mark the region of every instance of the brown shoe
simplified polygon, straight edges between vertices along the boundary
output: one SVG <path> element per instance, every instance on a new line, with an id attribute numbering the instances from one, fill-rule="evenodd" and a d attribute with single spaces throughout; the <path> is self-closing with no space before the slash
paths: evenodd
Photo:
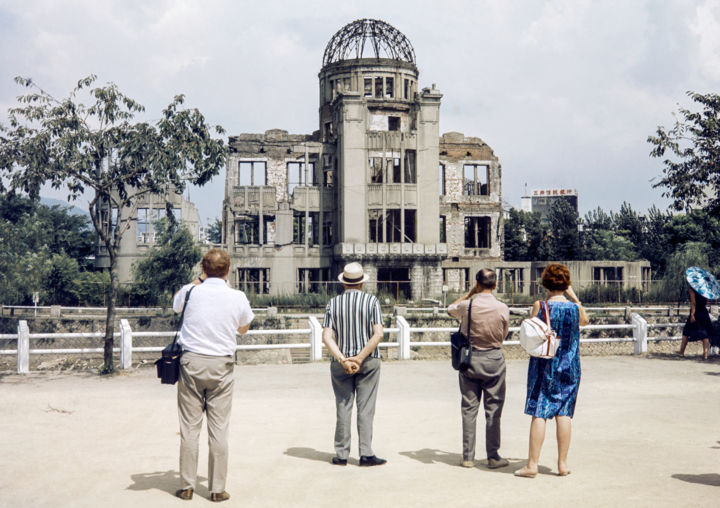
<path id="1" fill-rule="evenodd" d="M 228 500 L 231 496 L 225 491 L 223 491 L 219 493 L 211 493 L 210 498 L 211 501 L 216 502 L 220 502 Z"/>
<path id="2" fill-rule="evenodd" d="M 185 500 L 191 500 L 193 496 L 193 492 L 194 493 L 192 488 L 186 488 L 188 489 L 183 489 L 176 491 L 175 495 L 179 498 Z"/>

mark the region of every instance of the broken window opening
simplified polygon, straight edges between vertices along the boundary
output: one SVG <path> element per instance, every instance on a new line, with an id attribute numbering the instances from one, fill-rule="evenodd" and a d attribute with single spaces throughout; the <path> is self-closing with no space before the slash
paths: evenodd
<path id="1" fill-rule="evenodd" d="M 384 179 L 383 176 L 383 161 L 382 157 L 372 157 L 369 159 L 370 173 L 370 183 L 382 183 Z"/>
<path id="2" fill-rule="evenodd" d="M 373 82 L 372 78 L 364 78 L 364 97 L 372 97 L 373 95 Z"/>
<path id="3" fill-rule="evenodd" d="M 442 215 L 439 218 L 439 239 L 440 243 L 447 243 L 446 240 L 447 240 L 446 233 L 446 216 Z"/>
<path id="4" fill-rule="evenodd" d="M 315 163 L 310 161 L 307 174 L 307 180 L 306 182 L 305 162 L 287 162 L 287 181 L 288 195 L 292 195 L 292 194 L 296 186 L 310 186 L 315 185 Z"/>
<path id="5" fill-rule="evenodd" d="M 309 212 L 306 223 L 306 217 L 304 212 L 295 211 L 293 215 L 293 243 L 303 245 L 305 244 L 305 237 L 307 233 L 308 245 L 317 245 L 319 240 L 319 233 L 318 229 L 319 223 L 319 212 Z"/>
<path id="6" fill-rule="evenodd" d="M 298 293 L 321 293 L 325 291 L 326 284 L 329 279 L 329 268 L 298 268 L 298 274 L 297 287 Z"/>
<path id="7" fill-rule="evenodd" d="M 405 150 L 404 179 L 404 183 L 410 183 L 414 184 L 417 182 L 416 159 L 416 150 Z"/>
<path id="8" fill-rule="evenodd" d="M 470 164 L 465 164 L 463 167 L 463 178 L 464 182 L 463 191 L 464 195 L 488 195 L 488 165 Z"/>
<path id="9" fill-rule="evenodd" d="M 235 244 L 242 245 L 261 245 L 260 241 L 259 216 L 242 216 L 235 219 L 234 226 L 234 234 Z M 265 215 L 263 222 L 263 236 L 265 243 L 269 243 L 268 232 L 268 226 L 274 222 L 275 217 Z"/>
<path id="10" fill-rule="evenodd" d="M 472 217 L 465 217 L 464 221 L 465 229 L 465 248 L 490 248 L 491 244 L 491 221 L 490 217 L 480 217 L 474 216 Z"/>
<path id="11" fill-rule="evenodd" d="M 269 294 L 269 276 L 270 270 L 266 268 L 238 268 L 237 271 L 238 285 L 238 289 L 251 294 Z"/>
<path id="12" fill-rule="evenodd" d="M 383 78 L 381 77 L 376 77 L 375 80 L 375 98 L 383 99 Z"/>
<path id="13" fill-rule="evenodd" d="M 405 230 L 403 235 L 401 219 L 402 210 L 398 209 L 388 209 L 384 215 L 382 210 L 368 210 L 369 240 L 372 243 L 414 243 L 416 240 L 416 210 L 404 210 L 405 224 Z"/>
<path id="14" fill-rule="evenodd" d="M 238 161 L 238 186 L 266 186 L 266 161 Z"/>
<path id="15" fill-rule="evenodd" d="M 386 77 L 385 80 L 385 97 L 388 98 L 393 98 L 394 94 L 394 78 L 390 77 Z"/>
<path id="16" fill-rule="evenodd" d="M 410 98 L 410 80 L 408 79 L 404 79 L 404 89 L 403 98 L 406 99 Z"/>
<path id="17" fill-rule="evenodd" d="M 388 119 L 388 130 L 391 131 L 400 131 L 401 121 L 400 117 L 396 116 L 389 116 Z"/>
<path id="18" fill-rule="evenodd" d="M 621 285 L 623 281 L 623 267 L 594 267 L 593 280 L 596 285 L 611 286 Z"/>
<path id="19" fill-rule="evenodd" d="M 389 182 L 394 183 L 401 183 L 401 172 L 400 157 L 395 157 L 393 158 L 388 158 L 386 163 L 387 173 L 387 178 Z"/>

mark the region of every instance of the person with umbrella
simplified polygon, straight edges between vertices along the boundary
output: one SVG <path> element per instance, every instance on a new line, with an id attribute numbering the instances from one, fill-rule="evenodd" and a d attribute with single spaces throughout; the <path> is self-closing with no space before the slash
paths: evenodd
<path id="1" fill-rule="evenodd" d="M 714 332 L 706 301 L 720 299 L 720 285 L 712 274 L 701 268 L 694 266 L 686 269 L 686 278 L 690 286 L 689 292 L 690 304 L 690 313 L 684 327 L 679 355 L 683 357 L 688 342 L 703 340 L 703 359 L 707 361 L 710 342 Z"/>

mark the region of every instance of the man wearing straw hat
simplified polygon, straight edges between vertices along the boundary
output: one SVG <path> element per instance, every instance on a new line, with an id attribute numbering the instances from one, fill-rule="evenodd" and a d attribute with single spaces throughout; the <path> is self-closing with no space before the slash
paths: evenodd
<path id="1" fill-rule="evenodd" d="M 362 291 L 363 285 L 367 278 L 360 263 L 353 262 L 345 265 L 344 270 L 337 278 L 346 291 L 331 299 L 326 308 L 323 326 L 323 342 L 333 357 L 331 364 L 331 379 L 336 401 L 336 424 L 334 442 L 336 454 L 332 459 L 333 465 L 346 466 L 350 451 L 353 402 L 356 398 L 360 460 L 359 466 L 373 466 L 385 464 L 386 460 L 376 457 L 371 447 L 373 423 L 381 363 L 378 346 L 384 334 L 380 306 L 376 297 Z"/>

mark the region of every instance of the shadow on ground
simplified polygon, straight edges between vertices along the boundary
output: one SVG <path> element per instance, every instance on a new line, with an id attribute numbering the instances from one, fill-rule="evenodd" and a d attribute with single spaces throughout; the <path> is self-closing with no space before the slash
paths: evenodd
<path id="1" fill-rule="evenodd" d="M 462 459 L 462 455 L 458 453 L 446 452 L 441 450 L 424 448 L 420 450 L 400 452 L 399 454 L 426 464 L 434 464 L 438 463 L 460 467 Z M 491 470 L 487 469 L 487 460 L 475 460 L 475 467 L 492 472 L 508 473 L 512 474 L 516 470 L 522 468 L 526 463 L 526 459 L 508 458 L 509 465 L 503 468 Z M 551 473 L 551 469 L 540 465 L 538 470 L 540 474 L 547 474 Z"/>
<path id="2" fill-rule="evenodd" d="M 650 353 L 645 356 L 650 359 L 674 361 L 692 362 L 708 364 L 720 364 L 720 356 L 710 356 L 707 360 L 703 360 L 701 354 L 695 355 L 689 355 L 681 356 L 676 353 Z M 720 375 L 719 373 L 714 375 Z"/>
<path id="3" fill-rule="evenodd" d="M 126 490 L 141 491 L 155 489 L 166 492 L 172 495 L 180 488 L 180 476 L 178 471 L 169 470 L 165 472 L 141 473 L 131 475 L 132 484 L 127 487 Z M 197 485 L 196 493 L 208 497 L 209 491 L 200 485 Z M 198 476 L 197 482 L 199 483 L 208 479 Z"/>
<path id="4" fill-rule="evenodd" d="M 709 473 L 705 474 L 673 474 L 671 477 L 685 482 L 712 486 L 716 486 L 720 487 L 720 474 L 714 473 Z"/>
<path id="5" fill-rule="evenodd" d="M 335 454 L 316 450 L 312 448 L 304 447 L 293 447 L 287 449 L 284 453 L 285 455 L 298 458 L 323 462 L 330 463 Z M 354 463 L 353 459 L 349 459 L 347 463 Z"/>

